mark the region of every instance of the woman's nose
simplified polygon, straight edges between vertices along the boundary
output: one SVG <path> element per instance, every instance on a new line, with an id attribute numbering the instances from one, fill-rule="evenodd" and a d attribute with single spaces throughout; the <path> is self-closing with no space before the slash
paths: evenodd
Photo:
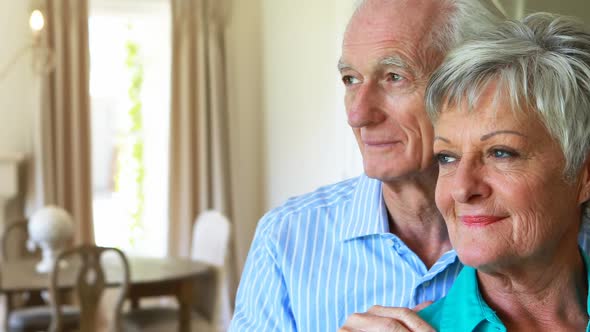
<path id="1" fill-rule="evenodd" d="M 475 200 L 488 198 L 491 193 L 491 188 L 485 180 L 485 165 L 475 158 L 464 158 L 461 159 L 454 175 L 452 194 L 454 200 L 461 203 L 469 203 Z"/>

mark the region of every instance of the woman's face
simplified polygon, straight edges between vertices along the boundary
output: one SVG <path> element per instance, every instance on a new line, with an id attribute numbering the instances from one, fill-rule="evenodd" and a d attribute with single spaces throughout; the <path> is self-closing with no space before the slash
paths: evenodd
<path id="1" fill-rule="evenodd" d="M 562 151 L 539 120 L 534 111 L 512 112 L 508 99 L 499 95 L 494 106 L 493 100 L 495 86 L 490 83 L 472 112 L 462 111 L 455 107 L 444 108 L 435 126 L 434 151 L 437 157 L 440 169 L 436 192 L 436 203 L 446 221 L 452 243 L 463 263 L 485 271 L 522 264 L 526 259 L 541 260 L 564 248 L 564 244 L 575 245 L 581 216 L 580 204 L 586 199 L 581 193 L 587 190 L 582 184 L 587 176 L 584 172 L 573 181 L 566 182 L 562 176 L 565 163 Z"/>

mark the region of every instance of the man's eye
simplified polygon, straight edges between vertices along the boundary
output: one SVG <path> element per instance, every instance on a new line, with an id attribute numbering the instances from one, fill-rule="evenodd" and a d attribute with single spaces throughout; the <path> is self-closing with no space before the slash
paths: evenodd
<path id="1" fill-rule="evenodd" d="M 404 79 L 403 76 L 400 75 L 396 73 L 388 73 L 388 79 L 394 82 L 396 82 L 400 81 Z"/>
<path id="2" fill-rule="evenodd" d="M 344 75 L 342 78 L 342 82 L 347 86 L 359 83 L 360 82 L 356 77 L 349 75 Z"/>
<path id="3" fill-rule="evenodd" d="M 448 154 L 444 153 L 437 153 L 435 156 L 436 160 L 437 160 L 439 165 L 444 165 L 452 163 L 456 161 L 457 159 L 457 158 Z"/>

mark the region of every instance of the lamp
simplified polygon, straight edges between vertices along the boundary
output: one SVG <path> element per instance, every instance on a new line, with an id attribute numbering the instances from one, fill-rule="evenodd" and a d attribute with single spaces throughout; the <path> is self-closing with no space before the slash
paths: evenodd
<path id="1" fill-rule="evenodd" d="M 51 49 L 47 44 L 47 40 L 44 34 L 46 18 L 45 17 L 46 9 L 45 4 L 45 0 L 31 0 L 29 23 L 31 29 L 33 40 L 31 46 L 32 51 L 33 67 L 34 71 L 39 74 L 46 74 L 52 70 L 54 66 L 53 59 L 53 53 Z"/>
<path id="2" fill-rule="evenodd" d="M 39 34 L 40 32 L 44 27 L 45 23 L 45 19 L 43 14 L 41 10 L 39 9 L 33 9 L 30 16 L 29 23 L 30 27 L 34 34 Z"/>
<path id="3" fill-rule="evenodd" d="M 46 22 L 45 15 L 46 9 L 44 0 L 31 0 L 29 23 L 32 34 L 32 41 L 20 49 L 5 65 L 0 67 L 0 80 L 4 78 L 21 57 L 25 55 L 28 51 L 32 51 L 32 63 L 33 71 L 38 74 L 45 74 L 49 72 L 54 68 L 53 53 L 50 47 L 47 46 L 46 38 L 43 33 L 45 28 Z"/>

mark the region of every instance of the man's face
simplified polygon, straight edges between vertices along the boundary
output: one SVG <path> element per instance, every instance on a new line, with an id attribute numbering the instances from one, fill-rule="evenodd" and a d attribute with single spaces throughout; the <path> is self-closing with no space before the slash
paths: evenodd
<path id="1" fill-rule="evenodd" d="M 365 172 L 368 176 L 388 182 L 414 175 L 432 165 L 432 152 L 433 130 L 426 113 L 423 99 L 425 89 L 430 73 L 442 59 L 442 56 L 429 54 L 426 45 L 431 22 L 437 11 L 436 1 L 404 0 L 369 0 L 352 18 L 344 37 L 341 60 L 339 64 L 342 80 L 346 87 L 345 99 L 348 121 L 354 132 L 362 154 Z"/>

